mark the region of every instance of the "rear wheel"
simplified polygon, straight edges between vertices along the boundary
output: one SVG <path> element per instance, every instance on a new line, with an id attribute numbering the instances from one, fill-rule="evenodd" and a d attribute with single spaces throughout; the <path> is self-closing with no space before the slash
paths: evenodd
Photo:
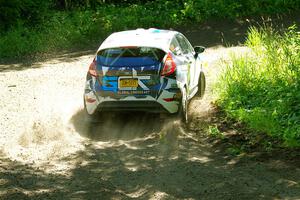
<path id="1" fill-rule="evenodd" d="M 186 89 L 185 87 L 182 91 L 182 96 L 181 103 L 179 108 L 179 112 L 178 113 L 179 117 L 183 123 L 188 123 L 188 101 Z"/>

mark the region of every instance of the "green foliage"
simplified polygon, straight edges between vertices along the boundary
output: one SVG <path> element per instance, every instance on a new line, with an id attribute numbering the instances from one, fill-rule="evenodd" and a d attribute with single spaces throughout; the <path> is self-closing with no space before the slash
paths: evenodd
<path id="1" fill-rule="evenodd" d="M 19 28 L 17 27 L 24 24 L 28 27 L 31 27 L 33 25 L 43 23 L 48 14 L 48 8 L 50 7 L 51 3 L 50 1 L 28 0 L 0 0 L 0 28 L 1 32 L 11 30 L 9 29 L 15 28 Z"/>
<path id="2" fill-rule="evenodd" d="M 243 149 L 239 147 L 230 147 L 226 149 L 226 152 L 231 155 L 233 156 L 237 156 L 241 154 L 243 151 Z"/>
<path id="3" fill-rule="evenodd" d="M 300 77 L 300 33 L 296 31 L 296 27 L 292 26 L 282 35 L 275 33 L 272 29 L 268 28 L 261 30 L 254 28 L 250 28 L 246 45 L 252 49 L 249 53 L 240 57 L 232 57 L 232 63 L 227 64 L 225 73 L 224 73 L 218 86 L 220 93 L 220 99 L 218 102 L 230 116 L 247 123 L 252 129 L 260 132 L 264 132 L 270 135 L 284 140 L 286 145 L 291 146 L 300 146 Z"/>
<path id="4" fill-rule="evenodd" d="M 62 49 L 67 49 L 77 47 L 84 47 L 88 45 L 97 46 L 103 38 L 112 32 L 142 27 L 146 28 L 151 27 L 163 27 L 168 28 L 178 22 L 174 19 L 175 10 L 171 10 L 167 12 L 162 12 L 167 5 L 165 4 L 155 8 L 150 5 L 143 6 L 139 5 L 133 5 L 125 7 L 120 7 L 112 5 L 100 7 L 95 10 L 77 10 L 65 12 L 61 11 L 60 12 L 56 11 L 51 13 L 51 17 L 46 21 L 35 28 L 31 28 L 24 25 L 21 25 L 3 34 L 0 39 L 0 58 L 9 58 L 22 56 L 39 52 L 49 52 Z M 96 45 L 92 45 L 93 41 Z"/>
<path id="5" fill-rule="evenodd" d="M 211 17 L 226 18 L 233 18 L 250 15 L 257 14 L 268 14 L 284 12 L 289 10 L 300 9 L 300 0 L 239 0 L 183 0 L 184 4 L 184 8 L 182 10 L 183 16 L 186 18 L 200 20 L 206 19 Z"/>
<path id="6" fill-rule="evenodd" d="M 208 131 L 209 135 L 216 138 L 223 139 L 224 139 L 224 134 L 220 131 L 216 125 L 212 126 L 209 126 Z"/>
<path id="7" fill-rule="evenodd" d="M 101 40 L 111 32 L 115 31 L 145 27 L 167 28 L 187 22 L 199 22 L 211 17 L 226 18 L 233 18 L 247 15 L 256 14 L 284 12 L 291 10 L 296 10 L 300 8 L 300 0 L 265 0 L 261 1 L 257 0 L 143 0 L 87 0 L 83 1 L 79 0 L 47 0 L 43 1 L 35 0 L 0 0 L 0 58 L 11 58 L 32 55 L 43 52 L 51 52 L 57 50 L 84 46 L 96 41 L 98 45 Z"/>

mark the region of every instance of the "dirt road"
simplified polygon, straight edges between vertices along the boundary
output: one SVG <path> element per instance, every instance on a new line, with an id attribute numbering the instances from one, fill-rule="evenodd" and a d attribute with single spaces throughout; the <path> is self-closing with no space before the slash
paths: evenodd
<path id="1" fill-rule="evenodd" d="M 158 117 L 144 114 L 120 116 L 107 120 L 104 126 L 88 127 L 84 121 L 82 109 L 82 96 L 85 72 L 92 55 L 77 56 L 68 54 L 46 62 L 36 64 L 25 70 L 18 70 L 20 66 L 1 66 L 8 69 L 0 74 L 1 122 L 0 146 L 1 152 L 0 177 L 0 199 L 66 199 L 70 198 L 79 199 L 129 199 L 133 198 L 144 199 L 300 199 L 300 173 L 299 162 L 290 162 L 280 157 L 252 155 L 230 156 L 222 147 L 217 145 L 207 137 L 202 126 L 210 123 L 214 116 L 210 103 L 212 97 L 211 86 L 220 70 L 218 62 L 227 57 L 229 52 L 246 50 L 242 47 L 228 48 L 209 48 L 205 54 L 205 58 L 208 62 L 207 73 L 209 85 L 206 96 L 203 100 L 195 99 L 191 105 L 192 123 L 187 127 L 181 126 L 179 122 L 169 122 L 163 125 L 159 124 Z"/>
<path id="2" fill-rule="evenodd" d="M 0 199 L 300 199 L 300 171 L 299 158 L 290 159 L 283 154 L 256 152 L 235 156 L 229 153 L 225 146 L 207 136 L 207 127 L 214 124 L 217 117 L 210 103 L 214 98 L 212 86 L 221 70 L 219 62 L 227 60 L 230 52 L 242 53 L 248 50 L 242 47 L 227 48 L 215 46 L 210 48 L 205 52 L 204 57 L 208 64 L 206 68 L 208 81 L 208 89 L 204 99 L 194 99 L 190 107 L 192 122 L 186 127 L 173 120 L 161 125 L 157 116 L 144 114 L 129 114 L 108 118 L 104 125 L 89 127 L 84 120 L 82 98 L 85 74 L 93 54 L 86 52 L 61 55 L 54 59 L 26 66 L 20 65 L 0 65 L 0 113 Z M 239 134 L 237 129 L 229 128 L 226 133 Z"/>

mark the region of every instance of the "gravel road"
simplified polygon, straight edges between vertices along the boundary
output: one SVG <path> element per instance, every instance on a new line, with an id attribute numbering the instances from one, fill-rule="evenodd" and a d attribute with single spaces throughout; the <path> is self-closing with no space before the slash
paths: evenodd
<path id="1" fill-rule="evenodd" d="M 214 110 L 210 103 L 214 98 L 211 87 L 221 71 L 220 62 L 228 59 L 230 52 L 242 53 L 248 50 L 243 47 L 216 47 L 208 48 L 205 54 L 208 89 L 204 99 L 194 99 L 190 106 L 192 121 L 188 126 L 182 126 L 178 121 L 171 121 L 161 124 L 156 116 L 139 113 L 129 114 L 111 117 L 102 125 L 88 126 L 84 120 L 82 98 L 84 82 L 87 67 L 93 55 L 88 52 L 61 55 L 56 58 L 24 67 L 20 65 L 0 65 L 0 109 L 0 199 L 300 199 L 300 171 L 299 160 L 290 160 L 276 154 L 262 155 L 258 152 L 233 156 L 227 153 L 222 146 L 209 138 L 202 127 L 210 124 L 215 118 Z"/>

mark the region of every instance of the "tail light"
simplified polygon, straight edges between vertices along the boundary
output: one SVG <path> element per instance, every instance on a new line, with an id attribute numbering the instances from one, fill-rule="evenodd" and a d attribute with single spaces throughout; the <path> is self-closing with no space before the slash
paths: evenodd
<path id="1" fill-rule="evenodd" d="M 175 100 L 174 98 L 163 98 L 163 100 L 167 102 L 171 102 Z"/>
<path id="2" fill-rule="evenodd" d="M 91 76 L 97 77 L 96 66 L 96 62 L 95 58 L 94 58 L 92 63 L 90 64 L 89 69 L 88 71 Z"/>
<path id="3" fill-rule="evenodd" d="M 176 65 L 172 57 L 171 53 L 168 53 L 164 63 L 164 66 L 161 74 L 162 76 L 166 76 L 170 75 L 174 73 L 176 69 Z"/>
<path id="4" fill-rule="evenodd" d="M 85 97 L 86 102 L 90 103 L 94 103 L 96 100 L 96 99 L 88 97 Z"/>

